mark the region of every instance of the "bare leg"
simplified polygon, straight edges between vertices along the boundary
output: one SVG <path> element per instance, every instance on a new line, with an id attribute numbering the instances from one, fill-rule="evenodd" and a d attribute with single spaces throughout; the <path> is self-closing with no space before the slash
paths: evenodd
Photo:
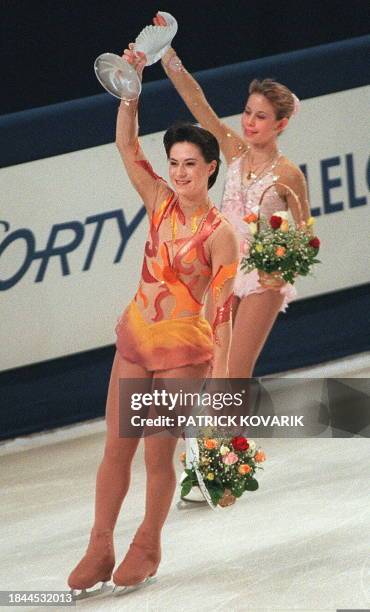
<path id="1" fill-rule="evenodd" d="M 170 508 L 176 485 L 176 475 L 173 463 L 173 458 L 178 439 L 169 432 L 160 432 L 162 433 L 145 437 L 145 458 L 147 477 L 145 515 L 125 558 L 114 574 L 113 579 L 116 584 L 128 586 L 142 582 L 148 577 L 155 574 L 160 561 L 161 553 L 160 544 L 161 532 Z M 206 376 L 209 366 L 206 364 L 197 366 L 188 366 L 164 371 L 156 372 L 153 379 L 153 384 L 157 378 L 202 378 Z"/>
<path id="2" fill-rule="evenodd" d="M 238 307 L 234 322 L 229 364 L 230 378 L 248 378 L 252 376 L 254 367 L 258 357 L 264 345 L 276 319 L 284 299 L 284 298 L 278 291 L 268 290 L 262 293 L 254 293 L 242 298 Z"/>
<path id="3" fill-rule="evenodd" d="M 126 378 L 148 378 L 149 390 L 151 383 L 151 374 L 141 367 L 125 360 L 116 352 L 111 373 L 106 408 L 106 414 L 107 432 L 104 456 L 97 473 L 95 509 L 95 520 L 88 548 L 85 555 L 70 575 L 68 579 L 69 586 L 74 589 L 83 589 L 90 588 L 100 581 L 104 582 L 109 580 L 115 563 L 113 544 L 113 530 L 124 498 L 129 488 L 131 463 L 139 442 L 139 438 L 119 438 L 119 380 Z"/>

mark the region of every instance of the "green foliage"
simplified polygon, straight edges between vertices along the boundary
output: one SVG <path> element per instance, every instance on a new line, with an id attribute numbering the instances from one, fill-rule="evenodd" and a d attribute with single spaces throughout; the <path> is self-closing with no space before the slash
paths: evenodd
<path id="1" fill-rule="evenodd" d="M 193 482 L 190 478 L 186 478 L 182 483 L 181 492 L 181 497 L 183 497 L 187 496 L 190 492 L 193 486 Z"/>
<path id="2" fill-rule="evenodd" d="M 259 485 L 257 480 L 253 478 L 247 478 L 244 484 L 244 490 L 247 491 L 255 491 L 258 489 Z"/>
<path id="3" fill-rule="evenodd" d="M 208 481 L 206 484 L 208 490 L 210 494 L 212 501 L 216 506 L 222 497 L 224 494 L 224 487 L 216 483 Z"/>
<path id="4" fill-rule="evenodd" d="M 312 235 L 303 229 L 290 228 L 286 233 L 279 229 L 274 230 L 266 220 L 262 218 L 259 223 L 259 231 L 253 236 L 253 240 L 247 257 L 242 258 L 241 263 L 241 268 L 247 273 L 255 269 L 263 271 L 267 273 L 279 272 L 284 281 L 294 284 L 297 276 L 307 276 L 310 272 L 313 265 L 321 262 L 316 257 L 319 249 L 310 246 L 308 242 L 312 239 Z M 280 256 L 276 255 L 276 251 L 277 247 L 284 247 L 285 251 L 284 255 Z"/>
<path id="5" fill-rule="evenodd" d="M 234 496 L 238 498 L 241 497 L 241 496 L 245 490 L 245 481 L 243 480 L 239 480 L 231 487 L 231 491 Z"/>

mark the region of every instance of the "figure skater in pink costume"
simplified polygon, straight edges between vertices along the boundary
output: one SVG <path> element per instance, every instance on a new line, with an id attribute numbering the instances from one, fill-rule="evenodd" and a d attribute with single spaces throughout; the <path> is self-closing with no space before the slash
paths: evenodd
<path id="1" fill-rule="evenodd" d="M 310 216 L 305 177 L 299 168 L 280 152 L 278 146 L 278 136 L 287 128 L 290 117 L 298 111 L 299 101 L 287 87 L 270 79 L 252 81 L 241 119 L 242 137 L 222 122 L 208 103 L 200 86 L 183 66 L 174 49 L 170 48 L 163 57 L 162 64 L 166 73 L 189 109 L 200 124 L 215 135 L 228 166 L 221 210 L 233 225 L 239 237 L 241 257 L 247 254 L 251 237 L 245 218 L 251 213 L 269 218 L 277 211 L 290 211 L 297 227 L 305 226 Z M 274 275 L 260 273 L 256 270 L 246 274 L 239 268 L 235 282 L 233 312 L 233 334 L 229 365 L 230 377 L 242 378 L 252 376 L 256 361 L 267 339 L 279 312 L 284 310 L 296 294 L 295 288 Z M 155 25 L 166 25 L 165 19 L 157 14 L 153 21 Z"/>

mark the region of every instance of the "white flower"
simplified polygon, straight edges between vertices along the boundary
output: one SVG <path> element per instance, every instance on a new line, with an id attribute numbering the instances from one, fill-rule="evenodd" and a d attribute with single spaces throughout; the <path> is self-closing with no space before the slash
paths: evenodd
<path id="1" fill-rule="evenodd" d="M 288 220 L 288 215 L 287 211 L 278 211 L 274 213 L 273 212 L 274 216 L 275 216 L 281 217 L 280 218 Z"/>
<path id="2" fill-rule="evenodd" d="M 256 448 L 256 444 L 254 440 L 248 440 L 249 446 L 249 447 L 247 451 L 247 455 L 249 456 L 253 456 L 255 454 Z"/>
<path id="3" fill-rule="evenodd" d="M 221 445 L 220 450 L 221 455 L 223 456 L 229 453 L 230 451 L 230 450 L 227 446 Z"/>
<path id="4" fill-rule="evenodd" d="M 252 222 L 248 224 L 248 226 L 250 231 L 253 235 L 257 233 L 258 228 L 256 223 L 254 222 Z"/>

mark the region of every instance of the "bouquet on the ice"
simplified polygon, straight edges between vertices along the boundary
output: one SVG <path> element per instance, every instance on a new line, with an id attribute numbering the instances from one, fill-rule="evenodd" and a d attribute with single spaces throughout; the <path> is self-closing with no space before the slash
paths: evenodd
<path id="1" fill-rule="evenodd" d="M 184 476 L 181 482 L 181 497 L 186 499 L 193 487 L 199 487 L 204 496 L 211 505 L 224 507 L 230 505 L 246 491 L 254 491 L 258 489 L 258 482 L 255 477 L 256 469 L 263 469 L 260 465 L 265 459 L 265 454 L 262 449 L 256 447 L 256 443 L 242 436 L 221 438 L 202 436 L 196 439 L 198 448 L 197 458 L 189 469 L 185 469 Z M 186 468 L 186 454 L 182 453 L 179 458 Z"/>
<path id="2" fill-rule="evenodd" d="M 314 220 L 311 216 L 304 228 L 298 228 L 289 223 L 287 211 L 278 211 L 268 220 L 263 217 L 259 218 L 252 212 L 243 219 L 248 225 L 253 238 L 250 246 L 248 255 L 241 259 L 241 269 L 247 274 L 256 268 L 260 274 L 260 278 L 265 273 L 289 283 L 294 284 L 297 276 L 305 276 L 309 274 L 313 265 L 321 262 L 317 258 L 320 246 L 320 241 L 318 237 L 313 235 L 312 230 Z"/>

